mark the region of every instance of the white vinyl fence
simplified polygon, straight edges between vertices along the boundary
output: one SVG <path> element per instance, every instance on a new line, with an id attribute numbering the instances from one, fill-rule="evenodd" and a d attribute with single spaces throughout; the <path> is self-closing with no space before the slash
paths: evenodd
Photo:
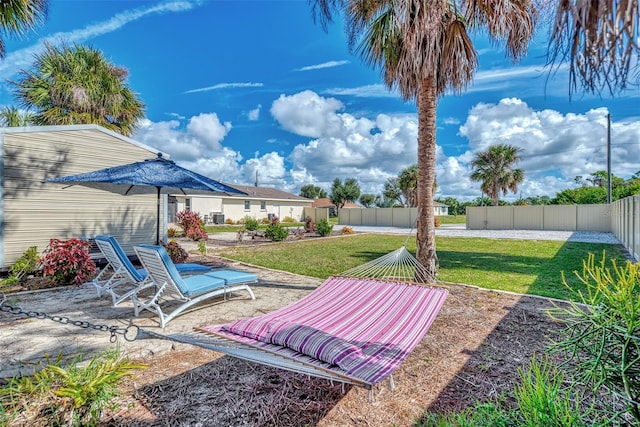
<path id="1" fill-rule="evenodd" d="M 631 196 L 612 203 L 611 216 L 611 231 L 621 242 L 636 261 L 640 261 L 640 196 Z"/>
<path id="2" fill-rule="evenodd" d="M 376 226 L 391 227 L 397 227 L 410 228 L 416 225 L 418 208 L 367 208 L 363 209 L 357 208 L 344 208 L 339 210 L 339 224 L 348 225 Z"/>
<path id="3" fill-rule="evenodd" d="M 610 204 L 572 205 L 500 206 L 468 207 L 466 211 L 466 223 L 467 229 L 502 230 L 509 229 L 532 230 L 579 231 L 610 232 L 617 237 L 636 261 L 640 261 L 640 196 L 630 196 Z"/>

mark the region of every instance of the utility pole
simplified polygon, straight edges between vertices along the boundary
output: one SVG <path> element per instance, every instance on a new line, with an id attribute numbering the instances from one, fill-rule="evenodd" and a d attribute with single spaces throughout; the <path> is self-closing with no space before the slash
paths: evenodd
<path id="1" fill-rule="evenodd" d="M 607 203 L 610 204 L 612 203 L 612 193 L 611 170 L 611 116 L 609 112 L 607 115 Z"/>

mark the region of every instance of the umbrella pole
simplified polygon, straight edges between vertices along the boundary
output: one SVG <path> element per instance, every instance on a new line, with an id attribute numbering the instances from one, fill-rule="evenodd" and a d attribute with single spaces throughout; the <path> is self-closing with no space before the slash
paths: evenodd
<path id="1" fill-rule="evenodd" d="M 157 186 L 157 232 L 156 245 L 160 245 L 160 190 L 161 190 L 160 186 Z"/>

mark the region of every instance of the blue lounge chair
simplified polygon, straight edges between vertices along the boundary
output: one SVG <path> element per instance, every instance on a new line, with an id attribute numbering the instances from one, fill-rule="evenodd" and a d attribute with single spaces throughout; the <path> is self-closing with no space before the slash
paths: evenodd
<path id="1" fill-rule="evenodd" d="M 141 308 L 156 313 L 160 318 L 160 324 L 162 328 L 175 317 L 191 306 L 204 300 L 217 296 L 221 296 L 225 298 L 228 293 L 244 290 L 248 292 L 252 300 L 256 298 L 247 283 L 241 282 L 233 284 L 227 284 L 223 278 L 215 277 L 211 275 L 216 273 L 206 273 L 183 278 L 169 257 L 164 247 L 153 245 L 141 245 L 134 248 L 141 263 L 148 273 L 148 282 L 155 287 L 155 293 L 150 297 L 144 300 L 137 294 L 131 295 L 134 305 L 135 315 L 138 316 Z M 173 301 L 177 300 L 182 303 L 170 313 L 165 313 L 162 308 L 163 300 Z M 240 280 L 239 271 L 234 275 L 236 280 Z"/>
<path id="2" fill-rule="evenodd" d="M 91 283 L 95 287 L 99 297 L 105 294 L 111 295 L 113 306 L 117 305 L 145 287 L 151 286 L 147 280 L 148 276 L 146 271 L 142 268 L 136 268 L 131 262 L 115 237 L 107 235 L 96 235 L 95 240 L 96 244 L 104 256 L 108 263 Z M 211 271 L 211 268 L 203 265 L 191 263 L 176 264 L 177 271 L 182 275 L 201 274 Z M 107 271 L 112 270 L 113 274 L 107 278 Z"/>

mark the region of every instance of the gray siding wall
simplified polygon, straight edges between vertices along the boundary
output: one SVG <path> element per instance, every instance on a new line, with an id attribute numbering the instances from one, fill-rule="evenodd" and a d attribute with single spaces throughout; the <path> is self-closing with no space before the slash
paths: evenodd
<path id="1" fill-rule="evenodd" d="M 67 130 L 8 132 L 0 135 L 3 140 L 2 163 L 4 168 L 3 181 L 3 209 L 2 213 L 3 229 L 0 263 L 3 269 L 9 266 L 30 246 L 37 246 L 40 253 L 46 248 L 51 238 L 89 237 L 103 233 L 115 235 L 124 247 L 127 254 L 133 255 L 133 245 L 154 242 L 156 226 L 156 195 L 123 196 L 80 186 L 65 187 L 59 184 L 41 183 L 43 179 L 85 172 L 154 157 L 155 153 L 151 150 L 114 135 L 99 128 L 75 130 L 69 125 Z"/>

